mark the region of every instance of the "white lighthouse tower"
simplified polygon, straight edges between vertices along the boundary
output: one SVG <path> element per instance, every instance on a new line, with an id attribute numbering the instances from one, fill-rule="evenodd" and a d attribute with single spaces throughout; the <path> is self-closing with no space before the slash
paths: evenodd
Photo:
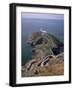
<path id="1" fill-rule="evenodd" d="M 44 30 L 42 29 L 39 30 L 43 33 L 41 34 L 44 35 L 46 33 L 48 33 Z"/>

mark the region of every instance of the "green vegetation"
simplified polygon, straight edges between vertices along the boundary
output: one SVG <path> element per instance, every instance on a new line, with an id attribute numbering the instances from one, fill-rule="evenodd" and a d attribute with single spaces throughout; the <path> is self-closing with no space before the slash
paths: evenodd
<path id="1" fill-rule="evenodd" d="M 58 45 L 64 44 L 54 36 L 52 34 L 48 33 L 45 33 L 42 37 L 42 33 L 40 32 L 33 32 L 29 40 L 33 42 L 35 41 L 36 43 L 42 38 L 47 40 L 47 42 L 48 40 L 47 45 L 52 48 L 55 47 L 60 46 Z"/>
<path id="2" fill-rule="evenodd" d="M 36 40 L 41 34 L 38 32 L 33 32 L 30 38 L 30 40 Z"/>
<path id="3" fill-rule="evenodd" d="M 31 41 L 31 43 L 35 43 L 35 49 L 41 49 L 41 50 L 44 50 L 48 52 L 49 55 L 50 55 L 54 53 L 52 52 L 52 48 L 55 48 L 64 44 L 56 38 L 56 37 L 49 33 L 45 33 L 43 36 L 41 32 L 33 32 L 30 38 L 30 41 L 29 42 Z M 45 41 L 46 41 L 46 44 L 45 44 Z M 38 42 L 40 42 L 38 43 Z M 45 40 L 44 39 L 45 39 Z M 40 43 L 40 44 L 39 44 Z"/>
<path id="4" fill-rule="evenodd" d="M 49 33 L 50 34 L 46 33 L 49 34 L 46 36 L 50 36 L 55 44 L 57 45 L 64 44 L 59 40 L 53 35 Z"/>

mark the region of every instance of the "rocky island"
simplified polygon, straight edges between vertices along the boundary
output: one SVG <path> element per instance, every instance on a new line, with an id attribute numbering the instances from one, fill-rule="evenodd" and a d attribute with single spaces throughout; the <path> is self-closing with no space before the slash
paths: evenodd
<path id="1" fill-rule="evenodd" d="M 22 66 L 21 73 L 22 71 L 21 75 L 22 77 L 26 77 L 39 76 L 51 76 L 64 75 L 64 46 L 62 42 L 57 38 L 53 35 L 45 31 L 41 31 L 37 32 L 33 32 L 29 38 L 28 39 L 27 43 L 32 47 L 32 51 L 33 53 L 32 57 L 26 64 Z"/>

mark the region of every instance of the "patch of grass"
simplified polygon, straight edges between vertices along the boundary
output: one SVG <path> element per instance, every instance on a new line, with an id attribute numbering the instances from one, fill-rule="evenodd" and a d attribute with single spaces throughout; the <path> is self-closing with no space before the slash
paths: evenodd
<path id="1" fill-rule="evenodd" d="M 31 40 L 36 40 L 39 36 L 40 38 L 40 33 L 38 32 L 33 32 L 31 36 Z"/>

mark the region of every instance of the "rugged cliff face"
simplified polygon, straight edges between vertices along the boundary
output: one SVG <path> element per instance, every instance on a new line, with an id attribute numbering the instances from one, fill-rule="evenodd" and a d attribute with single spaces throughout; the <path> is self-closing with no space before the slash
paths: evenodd
<path id="1" fill-rule="evenodd" d="M 31 60 L 29 60 L 26 64 L 22 66 L 22 77 L 37 76 L 45 76 L 46 74 L 46 76 L 50 75 L 48 76 L 57 75 L 63 75 L 64 73 L 64 57 L 63 53 L 64 51 L 63 47 L 63 43 L 59 41 L 56 37 L 49 33 L 45 32 L 33 32 L 31 36 L 29 38 L 27 42 L 30 46 L 31 44 L 32 50 L 33 54 L 34 53 Z"/>
<path id="2" fill-rule="evenodd" d="M 28 41 L 29 44 L 33 47 L 37 48 L 38 49 L 44 50 L 49 53 L 47 54 L 51 54 L 49 55 L 54 54 L 58 54 L 62 52 L 63 52 L 63 43 L 56 38 L 56 37 L 51 34 L 46 32 L 47 33 L 37 32 L 33 32 L 31 36 Z"/>

